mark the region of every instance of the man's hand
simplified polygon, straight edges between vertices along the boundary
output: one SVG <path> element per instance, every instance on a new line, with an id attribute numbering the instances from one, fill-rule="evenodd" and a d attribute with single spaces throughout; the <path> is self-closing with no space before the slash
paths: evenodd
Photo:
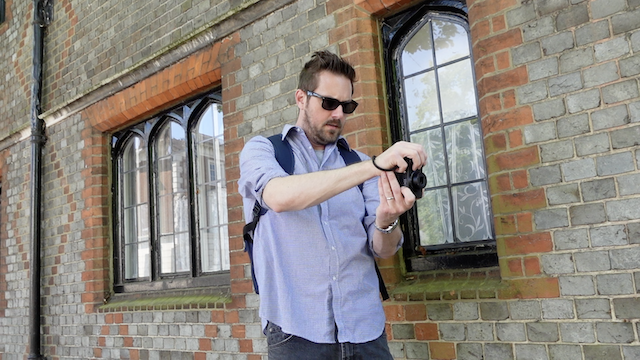
<path id="1" fill-rule="evenodd" d="M 413 160 L 413 171 L 424 166 L 427 160 L 427 156 L 422 145 L 420 144 L 401 141 L 394 144 L 380 155 L 375 158 L 375 165 L 380 168 L 385 169 L 393 169 L 397 167 L 398 168 L 393 171 L 401 173 L 407 171 L 407 162 L 403 159 L 407 157 Z"/>
<path id="2" fill-rule="evenodd" d="M 416 198 L 412 191 L 406 187 L 401 187 L 398 182 L 394 172 L 381 172 L 378 182 L 378 187 L 380 200 L 380 204 L 377 209 L 376 214 L 376 225 L 381 228 L 386 228 L 398 218 L 402 214 L 408 210 L 414 205 Z"/>
<path id="3" fill-rule="evenodd" d="M 375 165 L 380 168 L 387 169 L 396 169 L 392 171 L 379 171 L 378 187 L 380 203 L 376 211 L 376 227 L 383 229 L 388 228 L 402 214 L 411 208 L 416 201 L 416 197 L 408 187 L 401 187 L 395 174 L 423 167 L 427 160 L 427 156 L 422 145 L 408 142 L 398 142 L 388 149 L 375 159 Z M 403 234 L 398 226 L 392 233 L 384 234 L 379 231 L 374 232 L 373 244 L 374 250 L 379 257 L 386 258 L 392 256 L 396 252 L 398 244 Z M 414 169 L 407 169 L 407 162 L 403 159 L 406 157 L 412 159 Z"/>

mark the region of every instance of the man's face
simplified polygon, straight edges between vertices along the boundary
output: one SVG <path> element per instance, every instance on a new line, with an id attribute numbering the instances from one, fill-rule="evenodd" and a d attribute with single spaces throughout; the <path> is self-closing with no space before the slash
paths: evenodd
<path id="1" fill-rule="evenodd" d="M 297 104 L 300 109 L 300 113 L 297 124 L 304 130 L 314 149 L 323 149 L 325 145 L 336 142 L 342 131 L 346 118 L 343 107 L 339 106 L 333 110 L 325 110 L 322 106 L 322 99 L 314 96 L 308 96 L 303 90 L 297 90 L 296 95 Z M 352 99 L 352 86 L 350 80 L 344 76 L 331 73 L 326 70 L 318 74 L 318 87 L 312 91 L 319 95 L 337 99 L 341 101 L 348 101 Z"/>

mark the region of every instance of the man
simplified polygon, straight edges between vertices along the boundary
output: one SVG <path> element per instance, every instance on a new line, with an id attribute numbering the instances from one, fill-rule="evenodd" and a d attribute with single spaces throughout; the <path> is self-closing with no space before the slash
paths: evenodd
<path id="1" fill-rule="evenodd" d="M 251 222 L 253 205 L 256 200 L 268 211 L 261 217 L 254 234 L 253 258 L 260 295 L 260 315 L 269 347 L 269 359 L 391 359 L 384 331 L 385 321 L 374 264 L 374 256 L 386 258 L 394 255 L 402 243 L 402 231 L 396 226 L 398 217 L 412 207 L 416 198 L 409 188 L 400 186 L 393 171 L 404 172 L 408 166 L 405 157 L 412 159 L 414 170 L 425 165 L 426 153 L 421 145 L 405 142 L 397 143 L 372 160 L 358 151 L 361 162 L 346 167 L 337 147 L 339 142 L 347 142 L 340 136 L 348 114 L 353 112 L 358 105 L 352 99 L 355 69 L 337 55 L 323 51 L 314 54 L 301 72 L 295 97 L 299 115 L 295 126 L 285 125 L 282 135 L 291 145 L 295 160 L 294 175 L 288 175 L 277 162 L 272 143 L 261 135 L 251 139 L 241 153 L 239 191 L 243 197 L 245 220 Z"/>

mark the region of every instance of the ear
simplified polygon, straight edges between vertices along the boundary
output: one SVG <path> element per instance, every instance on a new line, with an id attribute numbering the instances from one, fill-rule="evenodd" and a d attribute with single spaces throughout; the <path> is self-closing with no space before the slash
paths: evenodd
<path id="1" fill-rule="evenodd" d="M 301 90 L 302 89 L 297 89 L 295 95 L 296 103 L 297 105 L 301 110 L 305 108 L 308 97 L 305 91 Z"/>

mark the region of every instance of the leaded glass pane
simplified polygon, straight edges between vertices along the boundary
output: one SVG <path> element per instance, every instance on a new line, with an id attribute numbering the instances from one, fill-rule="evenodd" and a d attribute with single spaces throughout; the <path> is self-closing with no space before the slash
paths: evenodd
<path id="1" fill-rule="evenodd" d="M 475 89 L 470 60 L 467 59 L 438 69 L 440 95 L 442 106 L 442 114 L 444 123 L 477 115 Z"/>
<path id="2" fill-rule="evenodd" d="M 435 80 L 435 73 L 432 71 L 408 78 L 404 81 L 407 106 L 407 111 L 409 130 L 414 131 L 438 124 L 440 123 L 440 117 L 438 101 L 437 88 Z"/>
<path id="3" fill-rule="evenodd" d="M 403 73 L 408 76 L 417 72 L 423 71 L 433 67 L 433 52 L 430 27 L 428 23 L 420 29 L 416 33 L 406 45 L 402 53 L 402 59 Z"/>
<path id="4" fill-rule="evenodd" d="M 195 168 L 197 183 L 197 196 L 199 216 L 199 231 L 201 254 L 201 265 L 204 272 L 226 270 L 230 268 L 228 249 L 226 188 L 224 154 L 224 127 L 221 106 L 217 104 L 212 104 L 206 109 L 194 130 L 194 135 L 196 151 Z"/>
<path id="5" fill-rule="evenodd" d="M 411 142 L 422 144 L 427 154 L 427 162 L 423 170 L 423 171 L 427 177 L 427 189 L 435 187 L 447 185 L 447 170 L 445 164 L 444 150 L 442 134 L 442 131 L 439 127 L 434 129 L 414 134 L 411 135 Z"/>
<path id="6" fill-rule="evenodd" d="M 449 197 L 446 188 L 443 188 L 430 191 L 425 191 L 423 198 L 417 201 L 417 210 L 420 221 L 419 225 L 420 241 L 421 246 L 439 245 L 453 242 L 453 237 L 451 224 L 450 207 Z"/>
<path id="7" fill-rule="evenodd" d="M 121 159 L 122 169 L 120 185 L 120 199 L 122 206 L 122 219 L 121 234 L 124 246 L 124 260 L 123 269 L 125 279 L 133 279 L 146 277 L 150 276 L 150 264 L 148 260 L 148 253 L 139 251 L 140 248 L 149 248 L 148 217 L 148 183 L 146 153 L 146 147 L 143 141 L 137 137 L 131 137 L 124 146 Z"/>
<path id="8" fill-rule="evenodd" d="M 434 37 L 436 58 L 437 63 L 441 65 L 460 58 L 469 56 L 469 46 L 468 35 L 465 29 L 460 25 L 453 22 L 436 19 L 432 21 Z"/>
<path id="9" fill-rule="evenodd" d="M 456 233 L 459 240 L 464 242 L 491 239 L 491 234 L 489 213 L 489 199 L 485 181 L 476 183 L 468 184 L 453 187 L 452 190 L 456 223 Z"/>
<path id="10" fill-rule="evenodd" d="M 448 163 L 451 175 L 451 182 L 456 183 L 476 180 L 484 178 L 485 174 L 484 164 L 482 160 L 483 156 L 482 140 L 480 132 L 480 126 L 476 118 L 471 121 L 466 121 L 450 125 L 445 127 Z"/>
<path id="11" fill-rule="evenodd" d="M 155 153 L 157 166 L 157 196 L 159 231 L 161 235 L 160 247 L 161 259 L 161 273 L 168 273 L 188 271 L 190 267 L 190 247 L 188 239 L 190 208 L 189 210 L 187 172 L 188 167 L 185 131 L 180 124 L 170 121 L 162 125 L 157 137 Z"/>

